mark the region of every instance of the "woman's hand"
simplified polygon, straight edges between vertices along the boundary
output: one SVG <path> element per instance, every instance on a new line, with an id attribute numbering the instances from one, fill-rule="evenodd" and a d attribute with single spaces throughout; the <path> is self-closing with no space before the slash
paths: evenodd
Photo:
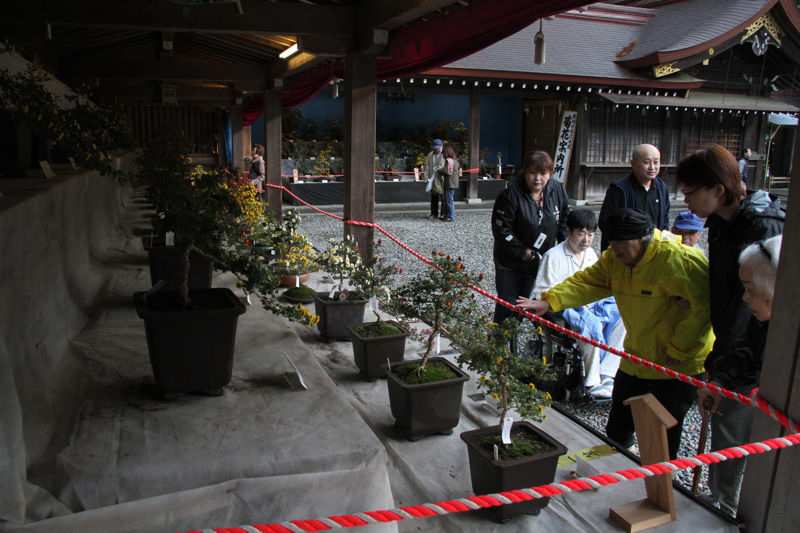
<path id="1" fill-rule="evenodd" d="M 519 297 L 516 302 L 516 305 L 519 307 L 530 311 L 538 316 L 540 316 L 544 314 L 550 310 L 550 306 L 549 303 L 543 300 L 536 300 L 524 297 Z"/>

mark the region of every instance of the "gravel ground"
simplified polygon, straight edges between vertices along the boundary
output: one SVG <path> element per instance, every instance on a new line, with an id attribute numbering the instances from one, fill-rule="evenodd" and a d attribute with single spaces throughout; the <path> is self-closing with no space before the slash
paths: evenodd
<path id="1" fill-rule="evenodd" d="M 469 271 L 485 273 L 484 288 L 495 293 L 490 226 L 491 210 L 487 209 L 464 209 L 457 213 L 456 221 L 452 223 L 428 220 L 427 211 L 381 212 L 376 213 L 376 221 L 399 238 L 421 253 L 430 256 L 432 249 L 441 250 L 455 256 L 461 256 Z M 343 232 L 341 223 L 322 215 L 302 213 L 301 230 L 307 234 L 314 245 L 319 248 L 326 247 L 328 239 L 342 237 Z M 610 404 L 589 402 L 581 404 L 560 404 L 561 409 L 576 416 L 602 433 L 608 416 Z M 399 247 L 384 239 L 383 253 L 403 267 L 403 272 L 398 278 L 398 284 L 408 279 L 427 267 Z M 687 456 L 696 454 L 702 418 L 694 406 L 685 419 L 682 444 L 679 456 Z M 676 474 L 676 478 L 684 486 L 691 489 L 692 471 L 682 471 Z M 708 472 L 704 471 L 701 486 L 702 493 L 708 493 L 706 478 Z M 707 242 L 705 232 L 699 246 L 707 251 Z M 595 248 L 599 253 L 600 237 L 599 230 L 595 240 Z M 493 309 L 493 305 L 487 301 L 487 313 Z M 678 211 L 673 211 L 670 217 L 674 218 Z"/>

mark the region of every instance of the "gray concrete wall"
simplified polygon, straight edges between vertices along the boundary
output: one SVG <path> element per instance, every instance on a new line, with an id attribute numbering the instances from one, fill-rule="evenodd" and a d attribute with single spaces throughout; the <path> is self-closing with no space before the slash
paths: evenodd
<path id="1" fill-rule="evenodd" d="M 70 347 L 70 340 L 89 322 L 94 304 L 111 281 L 110 269 L 104 266 L 110 242 L 119 242 L 119 222 L 126 188 L 113 179 L 90 171 L 49 180 L 0 180 L 0 303 L 0 521 L 18 522 L 26 518 L 26 501 L 47 497 L 41 489 L 51 483 L 51 467 L 40 462 L 50 449 L 57 449 L 67 439 L 83 383 L 81 370 L 84 364 Z M 58 504 L 54 500 L 51 512 L 58 514 Z"/>

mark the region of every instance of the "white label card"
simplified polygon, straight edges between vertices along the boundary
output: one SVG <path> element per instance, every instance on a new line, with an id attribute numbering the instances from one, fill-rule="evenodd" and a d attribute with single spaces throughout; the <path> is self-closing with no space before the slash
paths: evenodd
<path id="1" fill-rule="evenodd" d="M 57 176 L 53 170 L 48 161 L 44 160 L 39 162 L 40 166 L 46 179 L 51 179 Z"/>
<path id="2" fill-rule="evenodd" d="M 333 298 L 336 288 L 336 285 L 334 284 L 331 288 L 328 295 L 328 298 L 331 299 Z"/>
<path id="3" fill-rule="evenodd" d="M 297 367 L 293 361 L 287 353 L 284 353 L 285 357 L 290 364 L 294 372 L 287 372 L 283 374 L 289 384 L 291 388 L 296 390 L 300 388 L 304 390 L 308 390 L 307 386 L 304 382 L 303 378 Z"/>
<path id="4" fill-rule="evenodd" d="M 494 444 L 493 447 L 493 454 L 495 462 L 500 460 L 499 453 L 499 448 L 497 444 Z"/>
<path id="5" fill-rule="evenodd" d="M 169 231 L 167 231 L 165 235 L 165 245 L 170 247 L 175 245 L 175 232 Z"/>
<path id="6" fill-rule="evenodd" d="M 301 276 L 297 275 L 295 277 L 295 288 L 299 288 L 300 286 L 300 277 Z"/>
<path id="7" fill-rule="evenodd" d="M 507 445 L 512 443 L 511 436 L 511 430 L 513 423 L 513 418 L 509 416 L 504 417 L 502 425 L 501 438 L 502 443 Z"/>
<path id="8" fill-rule="evenodd" d="M 536 239 L 533 245 L 534 249 L 538 250 L 541 248 L 545 241 L 547 237 L 545 233 L 540 233 Z"/>
<path id="9" fill-rule="evenodd" d="M 441 335 L 437 332 L 435 339 L 435 351 L 436 355 L 439 355 L 441 350 Z"/>
<path id="10" fill-rule="evenodd" d="M 328 183 L 328 180 L 327 179 L 323 179 L 322 181 L 321 179 L 321 183 Z"/>
<path id="11" fill-rule="evenodd" d="M 398 182 L 400 181 L 399 178 L 393 178 L 392 181 L 394 182 Z"/>

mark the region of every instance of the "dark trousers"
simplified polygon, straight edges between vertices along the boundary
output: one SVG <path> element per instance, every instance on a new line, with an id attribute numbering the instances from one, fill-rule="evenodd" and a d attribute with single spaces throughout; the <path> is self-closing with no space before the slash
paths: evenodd
<path id="1" fill-rule="evenodd" d="M 674 379 L 643 379 L 618 371 L 615 377 L 611 409 L 606 427 L 606 433 L 609 438 L 625 448 L 630 447 L 634 441 L 634 423 L 630 407 L 622 405 L 626 399 L 636 396 L 652 393 L 665 408 L 678 422 L 675 427 L 667 431 L 670 459 L 676 458 L 681 439 L 683 421 L 686 414 L 696 399 L 697 393 L 693 386 Z"/>
<path id="2" fill-rule="evenodd" d="M 505 268 L 499 265 L 495 264 L 495 274 L 497 295 L 504 300 L 512 304 L 516 304 L 516 300 L 520 296 L 530 297 L 535 282 L 536 274 L 529 272 L 521 272 Z M 493 321 L 497 323 L 501 322 L 510 316 L 520 316 L 512 311 L 496 303 Z"/>
<path id="3" fill-rule="evenodd" d="M 440 204 L 444 205 L 443 195 L 431 191 L 430 210 L 430 216 L 437 218 L 440 216 Z M 442 209 L 442 215 L 446 212 Z"/>

